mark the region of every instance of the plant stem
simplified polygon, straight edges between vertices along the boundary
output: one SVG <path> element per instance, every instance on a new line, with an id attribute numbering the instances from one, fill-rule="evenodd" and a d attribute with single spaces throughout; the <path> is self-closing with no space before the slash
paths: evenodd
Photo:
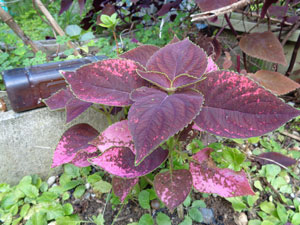
<path id="1" fill-rule="evenodd" d="M 117 54 L 119 57 L 119 50 L 117 37 L 115 31 L 116 30 L 111 31 L 113 32 L 114 39 L 116 43 L 116 48 Z"/>
<path id="2" fill-rule="evenodd" d="M 113 224 L 115 223 L 117 219 L 125 204 L 123 202 L 122 205 L 114 219 L 111 225 L 115 225 Z"/>
<path id="3" fill-rule="evenodd" d="M 299 35 L 293 51 L 289 66 L 286 73 L 286 76 L 290 76 L 291 73 L 293 69 L 294 65 L 296 61 L 297 56 L 300 45 L 300 33 Z"/>
<path id="4" fill-rule="evenodd" d="M 103 110 L 103 111 L 94 106 L 90 107 L 93 109 L 103 114 L 103 116 L 104 114 L 107 120 L 108 124 L 108 125 L 112 125 L 113 124 L 112 121 L 110 111 L 106 111 L 108 110 L 104 107 L 106 106 L 101 105 L 101 106 Z"/>
<path id="5" fill-rule="evenodd" d="M 144 176 L 145 180 L 151 185 L 154 186 L 154 184 L 152 180 L 151 180 L 146 176 Z"/>

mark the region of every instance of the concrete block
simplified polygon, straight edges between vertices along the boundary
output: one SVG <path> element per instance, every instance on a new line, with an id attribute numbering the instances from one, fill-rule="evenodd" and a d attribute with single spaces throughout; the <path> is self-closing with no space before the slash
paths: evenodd
<path id="1" fill-rule="evenodd" d="M 107 122 L 104 116 L 100 113 L 90 108 L 85 112 L 69 124 L 65 125 L 65 111 L 51 111 L 47 108 L 41 108 L 21 113 L 16 113 L 11 110 L 4 112 L 0 112 L 0 183 L 5 182 L 11 184 L 17 184 L 21 178 L 26 175 L 37 174 L 44 178 L 57 173 L 59 169 L 51 169 L 51 166 L 53 153 L 60 138 L 64 132 L 66 130 L 71 126 L 78 123 L 88 123 L 100 132 L 104 130 L 107 126 Z M 4 93 L 0 93 L 0 97 Z"/>

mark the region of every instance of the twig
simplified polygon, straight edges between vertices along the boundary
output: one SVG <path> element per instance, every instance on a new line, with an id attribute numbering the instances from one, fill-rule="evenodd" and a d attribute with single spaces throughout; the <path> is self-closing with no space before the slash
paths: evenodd
<path id="1" fill-rule="evenodd" d="M 300 26 L 300 21 L 298 21 L 298 22 L 294 24 L 294 25 L 285 37 L 281 43 L 283 47 L 285 45 L 289 38 Z"/>
<path id="2" fill-rule="evenodd" d="M 291 73 L 295 64 L 299 48 L 300 48 L 300 32 L 296 43 L 294 47 L 294 48 L 290 62 L 289 66 L 286 73 L 286 76 L 290 76 Z"/>
<path id="3" fill-rule="evenodd" d="M 300 137 L 289 133 L 286 131 L 280 131 L 280 133 L 284 135 L 292 138 L 298 141 L 300 141 Z"/>
<path id="4" fill-rule="evenodd" d="M 227 6 L 213 10 L 200 13 L 191 15 L 192 19 L 191 21 L 193 22 L 195 21 L 199 21 L 215 17 L 216 16 L 222 15 L 228 13 L 229 13 L 239 8 L 241 8 L 249 4 L 250 4 L 250 0 L 242 0 Z"/>
<path id="5" fill-rule="evenodd" d="M 146 176 L 144 176 L 145 180 L 151 185 L 154 186 L 154 184 L 152 180 L 151 180 Z"/>

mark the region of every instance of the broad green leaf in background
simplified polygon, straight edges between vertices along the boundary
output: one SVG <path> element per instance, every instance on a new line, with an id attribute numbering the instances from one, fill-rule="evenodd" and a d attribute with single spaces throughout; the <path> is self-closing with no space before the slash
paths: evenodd
<path id="1" fill-rule="evenodd" d="M 143 209 L 150 209 L 150 197 L 149 199 L 150 195 L 149 192 L 145 190 L 144 190 L 140 192 L 138 196 L 138 200 L 140 205 Z"/>
<path id="2" fill-rule="evenodd" d="M 201 213 L 198 208 L 192 208 L 188 210 L 188 214 L 192 219 L 193 220 L 197 222 L 201 222 L 203 221 L 203 217 Z"/>
<path id="3" fill-rule="evenodd" d="M 80 35 L 82 29 L 77 25 L 69 25 L 65 28 L 67 29 L 65 30 L 67 35 L 71 36 L 71 37 Z"/>
<path id="4" fill-rule="evenodd" d="M 154 223 L 152 216 L 149 214 L 144 214 L 140 219 L 138 225 L 153 225 Z"/>
<path id="5" fill-rule="evenodd" d="M 171 225 L 171 219 L 165 214 L 160 212 L 159 214 L 158 212 L 156 219 L 157 225 Z"/>

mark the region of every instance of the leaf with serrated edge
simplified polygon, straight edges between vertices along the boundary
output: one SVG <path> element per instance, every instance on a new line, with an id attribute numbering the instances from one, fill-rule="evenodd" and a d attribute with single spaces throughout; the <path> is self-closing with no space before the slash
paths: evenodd
<path id="1" fill-rule="evenodd" d="M 230 71 L 216 71 L 207 74 L 205 79 L 196 85 L 197 89 L 205 96 L 205 102 L 199 116 L 195 119 L 195 123 L 202 129 L 216 135 L 231 138 L 246 138 L 255 136 L 259 136 L 276 129 L 287 122 L 294 117 L 300 115 L 300 111 L 286 104 L 270 92 L 266 90 L 255 82 L 245 76 L 240 75 Z"/>
<path id="2" fill-rule="evenodd" d="M 182 74 L 178 76 L 172 81 L 172 85 L 171 83 L 173 89 L 182 88 L 196 83 L 202 80 L 201 79 L 201 78 L 194 77 L 187 74 Z"/>
<path id="3" fill-rule="evenodd" d="M 250 186 L 248 182 L 246 174 L 242 171 L 236 172 L 230 169 L 221 169 L 216 166 L 213 161 L 210 157 L 210 153 L 215 150 L 209 148 L 205 148 L 193 156 L 193 160 L 197 161 L 198 163 L 191 161 L 190 164 L 190 171 L 192 175 L 194 188 L 200 192 L 207 193 L 214 193 L 219 195 L 223 197 L 232 197 L 248 195 L 255 195 Z"/>
<path id="4" fill-rule="evenodd" d="M 56 167 L 63 164 L 71 162 L 75 157 L 78 152 L 83 150 L 89 153 L 92 153 L 97 151 L 96 147 L 89 144 L 87 143 L 92 140 L 96 137 L 98 136 L 99 132 L 88 124 L 77 124 L 67 130 L 63 135 L 58 144 L 54 153 L 52 166 L 50 167 Z"/>
<path id="5" fill-rule="evenodd" d="M 148 81 L 163 89 L 166 89 L 171 88 L 171 81 L 166 74 L 158 72 L 152 71 L 145 71 L 137 70 L 137 72 L 139 75 L 139 76 Z"/>
<path id="6" fill-rule="evenodd" d="M 103 152 L 112 147 L 127 147 L 131 149 L 134 154 L 135 152 L 132 137 L 128 127 L 128 120 L 123 120 L 113 124 L 107 128 L 97 137 L 92 141 L 91 140 L 90 144 L 94 145 L 102 152 Z"/>
<path id="7" fill-rule="evenodd" d="M 146 81 L 139 77 L 136 71 L 138 69 L 143 70 L 141 65 L 131 60 L 121 59 L 107 59 L 83 66 L 75 71 L 67 72 L 63 71 L 61 72 L 65 79 L 69 83 L 74 94 L 81 100 L 89 102 L 113 106 L 127 106 L 133 104 L 129 97 L 130 91 L 145 85 Z"/>
<path id="8" fill-rule="evenodd" d="M 133 187 L 137 184 L 139 180 L 138 178 L 128 179 L 124 179 L 117 177 L 113 177 L 112 182 L 112 183 L 114 194 L 120 198 L 120 199 L 122 203 L 130 192 Z"/>
<path id="9" fill-rule="evenodd" d="M 112 147 L 99 156 L 90 160 L 94 164 L 100 167 L 104 170 L 113 175 L 124 178 L 134 178 L 146 175 L 154 170 L 158 167 L 164 162 L 168 155 L 168 151 L 161 148 L 160 147 L 155 150 L 142 162 L 137 166 L 135 166 L 135 156 L 129 148 L 125 147 Z"/>
<path id="10" fill-rule="evenodd" d="M 73 98 L 73 96 L 69 89 L 62 89 L 52 95 L 48 98 L 43 100 L 45 103 L 50 109 L 51 110 L 56 110 L 65 108 L 66 105 L 69 100 Z"/>
<path id="11" fill-rule="evenodd" d="M 277 72 L 264 70 L 260 70 L 253 74 L 249 74 L 249 76 L 259 83 L 267 89 L 268 89 L 272 92 L 277 95 L 283 95 L 293 91 L 300 87 L 300 84 L 297 83 L 284 75 Z"/>
<path id="12" fill-rule="evenodd" d="M 183 170 L 175 170 L 170 173 L 169 171 L 157 174 L 154 179 L 154 187 L 157 195 L 162 202 L 167 206 L 170 211 L 172 211 L 186 199 L 190 192 L 192 187 L 192 178 L 191 173 L 187 170 L 181 169 Z"/>
<path id="13" fill-rule="evenodd" d="M 154 53 L 160 49 L 159 47 L 152 45 L 143 45 L 128 51 L 120 55 L 120 58 L 130 59 L 139 63 L 145 67 L 146 67 L 146 64 L 149 59 Z"/>
<path id="14" fill-rule="evenodd" d="M 239 43 L 239 45 L 242 50 L 242 51 L 251 56 L 254 57 L 265 60 L 270 62 L 282 64 L 282 65 L 286 66 L 287 64 L 283 48 L 277 37 L 271 32 L 270 31 L 266 31 L 262 33 L 254 33 L 248 34 L 242 37 Z"/>
<path id="15" fill-rule="evenodd" d="M 173 81 L 175 77 L 181 74 L 188 74 L 192 76 L 200 78 L 206 70 L 207 64 L 207 57 L 205 52 L 198 46 L 193 43 L 187 39 L 171 44 L 169 44 L 162 48 L 152 55 L 148 62 L 146 66 L 148 71 L 155 71 L 165 73 L 169 78 L 169 79 Z"/>
<path id="16" fill-rule="evenodd" d="M 156 89 L 146 88 L 148 87 L 143 87 L 134 91 L 131 95 L 132 100 L 136 102 L 131 107 L 128 114 L 129 126 L 133 139 L 136 151 L 136 164 L 140 163 L 144 158 L 148 155 L 160 144 L 172 136 L 192 122 L 194 118 L 198 115 L 201 109 L 203 100 L 202 94 L 191 90 L 175 93 L 171 95 Z"/>
<path id="17" fill-rule="evenodd" d="M 62 109 L 65 108 L 66 110 L 66 123 L 68 123 L 79 116 L 80 115 L 92 105 L 92 103 L 82 101 L 76 98 L 72 93 L 69 87 L 66 88 L 68 89 L 63 89 L 59 91 L 50 97 L 44 100 L 45 104 L 52 110 Z"/>

